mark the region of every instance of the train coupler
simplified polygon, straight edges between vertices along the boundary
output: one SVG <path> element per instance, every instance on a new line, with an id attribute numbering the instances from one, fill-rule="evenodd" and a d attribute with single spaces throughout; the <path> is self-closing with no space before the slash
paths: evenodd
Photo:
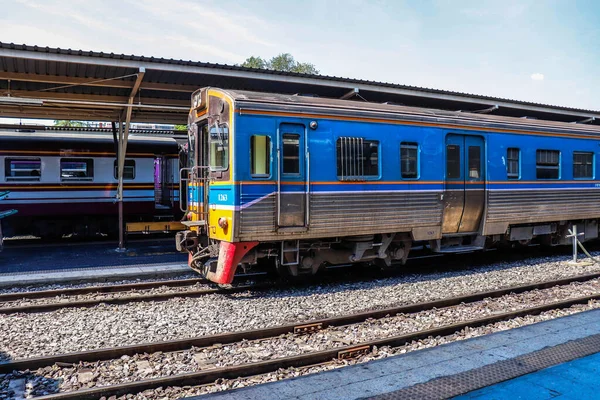
<path id="1" fill-rule="evenodd" d="M 193 231 L 188 230 L 184 231 L 177 232 L 176 237 L 176 247 L 177 251 L 185 253 L 186 252 L 192 252 L 198 247 L 199 241 L 197 233 Z"/>

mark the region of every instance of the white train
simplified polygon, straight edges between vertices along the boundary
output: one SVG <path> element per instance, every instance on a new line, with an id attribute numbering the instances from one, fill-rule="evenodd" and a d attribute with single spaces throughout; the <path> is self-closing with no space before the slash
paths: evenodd
<path id="1" fill-rule="evenodd" d="M 40 132 L 24 132 L 13 129 L 0 131 L 0 193 L 10 191 L 8 195 L 0 204 L 0 212 L 15 209 L 18 213 L 1 220 L 4 236 L 33 235 L 49 238 L 57 238 L 66 234 L 93 235 L 98 233 L 113 234 L 118 231 L 117 180 L 116 144 L 109 130 L 51 131 L 44 129 Z M 179 206 L 179 150 L 177 142 L 171 137 L 144 136 L 133 133 L 129 139 L 124 171 L 124 214 L 127 222 L 148 222 L 160 220 L 179 221 L 182 213 Z"/>

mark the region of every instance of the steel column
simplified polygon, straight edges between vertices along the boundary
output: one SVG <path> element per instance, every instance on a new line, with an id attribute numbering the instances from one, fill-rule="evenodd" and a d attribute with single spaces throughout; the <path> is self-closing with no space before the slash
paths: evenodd
<path id="1" fill-rule="evenodd" d="M 120 127 L 119 131 L 118 162 L 118 192 L 117 196 L 119 204 L 118 210 L 119 216 L 119 251 L 124 251 L 124 226 L 123 203 L 123 175 L 124 163 L 126 155 L 129 132 L 132 113 L 132 108 L 131 106 L 139 89 L 145 73 L 145 68 L 141 67 L 137 74 L 137 78 L 130 94 L 128 101 L 128 105 L 124 111 L 125 115 L 125 125 L 123 130 L 122 125 L 122 117 L 120 117 L 119 125 Z"/>

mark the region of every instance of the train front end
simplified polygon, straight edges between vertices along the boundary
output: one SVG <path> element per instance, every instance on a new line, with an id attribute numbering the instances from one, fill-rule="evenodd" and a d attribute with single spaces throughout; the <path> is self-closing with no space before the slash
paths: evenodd
<path id="1" fill-rule="evenodd" d="M 249 251 L 256 246 L 259 242 L 240 242 L 236 240 L 234 222 L 236 200 L 238 193 L 234 178 L 233 157 L 234 141 L 234 100 L 223 92 L 209 88 L 204 88 L 192 93 L 192 106 L 188 120 L 188 165 L 180 170 L 180 178 L 182 194 L 187 187 L 187 204 L 181 206 L 186 215 L 183 222 L 187 229 L 176 234 L 176 246 L 179 251 L 188 253 L 188 262 L 189 266 L 211 281 L 223 284 L 231 283 L 238 265 Z"/>

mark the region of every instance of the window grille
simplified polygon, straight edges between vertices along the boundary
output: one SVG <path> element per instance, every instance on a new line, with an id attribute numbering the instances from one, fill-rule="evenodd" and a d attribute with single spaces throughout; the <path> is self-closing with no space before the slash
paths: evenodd
<path id="1" fill-rule="evenodd" d="M 282 173 L 285 174 L 295 175 L 300 174 L 300 135 L 296 134 L 290 134 L 286 133 L 282 135 L 282 152 L 283 164 Z"/>
<path id="2" fill-rule="evenodd" d="M 401 178 L 410 178 L 414 179 L 418 177 L 418 143 L 412 143 L 402 142 L 400 147 L 401 153 Z"/>
<path id="3" fill-rule="evenodd" d="M 519 179 L 520 173 L 519 168 L 520 170 L 520 150 L 517 148 L 507 148 L 507 162 L 506 166 L 507 170 L 507 179 Z"/>
<path id="4" fill-rule="evenodd" d="M 593 164 L 594 154 L 590 152 L 573 152 L 573 178 L 578 179 L 593 179 Z"/>
<path id="5" fill-rule="evenodd" d="M 560 173 L 559 169 L 560 167 L 560 152 L 555 150 L 536 150 L 536 175 L 537 179 L 559 179 Z"/>
<path id="6" fill-rule="evenodd" d="M 379 141 L 369 140 L 353 137 L 339 137 L 336 144 L 337 162 L 337 176 L 340 181 L 361 181 L 369 179 L 379 178 Z"/>

